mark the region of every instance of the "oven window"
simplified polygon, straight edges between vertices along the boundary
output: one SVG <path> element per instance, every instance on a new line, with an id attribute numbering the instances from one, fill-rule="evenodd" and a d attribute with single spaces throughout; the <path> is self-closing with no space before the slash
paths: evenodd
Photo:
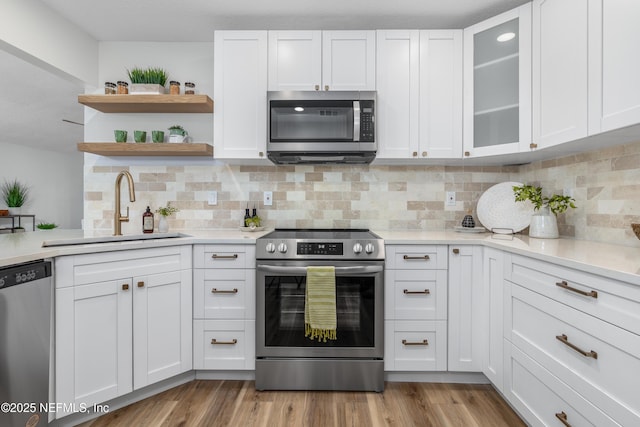
<path id="1" fill-rule="evenodd" d="M 374 347 L 374 308 L 375 304 L 374 287 L 375 277 L 362 277 L 336 276 L 337 340 L 330 340 L 326 342 L 318 342 L 305 337 L 304 316 L 306 276 L 265 276 L 265 345 L 279 347 Z"/>
<path id="2" fill-rule="evenodd" d="M 353 141 L 353 102 L 347 101 L 271 101 L 270 108 L 270 142 L 298 142 L 307 141 L 312 142 L 343 141 Z"/>

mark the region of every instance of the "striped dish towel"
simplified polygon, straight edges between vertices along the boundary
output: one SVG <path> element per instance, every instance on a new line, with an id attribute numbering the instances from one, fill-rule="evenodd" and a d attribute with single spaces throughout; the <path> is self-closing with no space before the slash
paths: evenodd
<path id="1" fill-rule="evenodd" d="M 335 286 L 335 268 L 332 266 L 307 266 L 307 274 L 305 298 L 305 336 L 312 340 L 317 338 L 318 341 L 326 342 L 328 339 L 333 340 L 337 339 L 336 293 Z"/>

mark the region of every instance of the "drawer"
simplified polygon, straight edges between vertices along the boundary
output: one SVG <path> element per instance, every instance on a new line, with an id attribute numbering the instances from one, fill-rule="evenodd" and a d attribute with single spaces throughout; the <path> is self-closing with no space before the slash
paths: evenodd
<path id="1" fill-rule="evenodd" d="M 255 321 L 232 321 L 194 320 L 194 369 L 223 370 L 255 370 Z"/>
<path id="2" fill-rule="evenodd" d="M 194 318 L 201 319 L 255 319 L 255 270 L 251 269 L 194 269 L 193 276 L 193 298 Z"/>
<path id="3" fill-rule="evenodd" d="M 405 270 L 385 270 L 385 319 L 430 320 L 447 320 L 447 270 L 431 270 L 427 271 Z"/>
<path id="4" fill-rule="evenodd" d="M 447 245 L 388 245 L 385 247 L 386 257 L 386 268 L 391 269 L 407 269 L 418 270 L 441 269 L 447 269 L 448 263 Z"/>
<path id="5" fill-rule="evenodd" d="M 610 427 L 619 425 L 572 389 L 526 355 L 516 347 L 506 341 L 505 346 L 505 395 L 511 404 L 527 422 L 530 426 L 563 426 L 562 417 L 569 426 L 583 426 Z"/>
<path id="6" fill-rule="evenodd" d="M 385 352 L 384 357 L 385 371 L 445 371 L 447 367 L 447 330 L 446 321 L 385 321 Z"/>
<path id="7" fill-rule="evenodd" d="M 518 255 L 506 254 L 505 261 L 505 279 L 599 318 L 607 321 L 640 335 L 640 286 L 614 280 L 550 263 Z"/>
<path id="8" fill-rule="evenodd" d="M 640 425 L 640 395 L 637 391 L 636 381 L 630 380 L 630 376 L 635 377 L 640 371 L 640 336 L 632 333 L 522 287 L 505 281 L 506 302 L 505 319 L 505 335 L 513 344 L 595 405 L 618 423 L 625 425 Z"/>
<path id="9" fill-rule="evenodd" d="M 255 268 L 255 245 L 195 245 L 193 251 L 193 258 L 194 268 L 221 268 L 225 269 L 236 268 Z"/>

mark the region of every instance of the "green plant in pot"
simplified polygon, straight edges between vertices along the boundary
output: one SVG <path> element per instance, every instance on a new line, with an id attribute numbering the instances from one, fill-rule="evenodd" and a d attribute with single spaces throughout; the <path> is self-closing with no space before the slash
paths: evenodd
<path id="1" fill-rule="evenodd" d="M 168 128 L 169 132 L 169 142 L 172 143 L 180 143 L 185 141 L 187 136 L 187 132 L 182 126 L 178 125 L 173 125 Z"/>
<path id="2" fill-rule="evenodd" d="M 151 93 L 156 94 L 160 94 L 164 93 L 164 87 L 168 78 L 168 74 L 164 69 L 157 67 L 141 68 L 135 67 L 127 71 L 131 84 L 130 94 L 147 94 Z"/>
<path id="3" fill-rule="evenodd" d="M 36 227 L 40 230 L 50 230 L 54 229 L 58 227 L 58 225 L 54 223 L 42 222 L 40 222 Z"/>
<path id="4" fill-rule="evenodd" d="M 0 188 L 0 192 L 2 195 L 3 200 L 9 209 L 11 215 L 16 215 L 21 213 L 21 209 L 28 199 L 29 191 L 29 187 L 21 183 L 16 178 L 11 181 L 5 180 Z"/>
<path id="5" fill-rule="evenodd" d="M 158 232 L 163 233 L 168 232 L 168 227 L 167 218 L 175 213 L 179 212 L 178 208 L 171 206 L 171 202 L 168 202 L 166 206 L 158 208 L 155 212 L 160 215 L 158 223 Z"/>
<path id="6" fill-rule="evenodd" d="M 542 188 L 526 184 L 525 185 L 513 187 L 515 201 L 520 202 L 528 200 L 533 202 L 535 214 L 533 215 L 529 230 L 529 236 L 540 238 L 555 238 L 559 237 L 557 222 L 557 214 L 563 213 L 570 208 L 576 208 L 575 201 L 572 197 L 554 194 L 548 197 L 542 195 Z"/>

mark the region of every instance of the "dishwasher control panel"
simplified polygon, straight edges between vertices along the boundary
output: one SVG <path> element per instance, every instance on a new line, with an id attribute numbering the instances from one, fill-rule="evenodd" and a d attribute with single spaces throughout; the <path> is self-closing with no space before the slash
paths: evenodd
<path id="1" fill-rule="evenodd" d="M 50 277 L 52 270 L 50 261 L 43 261 L 39 261 L 0 268 L 0 289 L 22 284 L 48 277 Z"/>

